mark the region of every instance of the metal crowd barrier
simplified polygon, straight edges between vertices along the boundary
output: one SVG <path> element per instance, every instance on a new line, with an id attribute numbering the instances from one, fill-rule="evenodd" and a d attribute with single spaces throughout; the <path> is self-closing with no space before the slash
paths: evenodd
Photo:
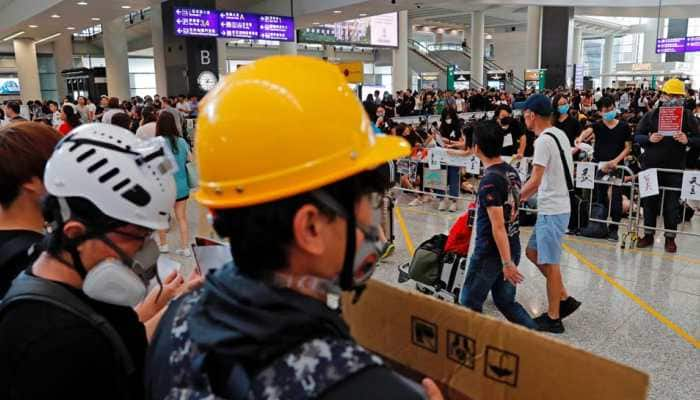
<path id="1" fill-rule="evenodd" d="M 669 232 L 681 235 L 700 236 L 700 233 L 690 232 L 682 229 L 670 230 L 665 228 L 644 226 L 641 212 L 643 205 L 638 174 L 626 165 L 618 165 L 614 171 L 602 172 L 602 164 L 583 161 L 574 163 L 574 179 L 577 190 L 583 193 L 583 199 L 588 201 L 589 222 L 625 227 L 625 232 L 621 234 L 621 248 L 635 248 L 640 229 L 648 229 L 657 232 Z M 475 194 L 462 195 L 462 170 L 475 178 L 473 190 L 477 191 L 479 181 L 483 176 L 483 168 L 477 157 L 471 155 L 463 156 L 451 154 L 444 148 L 422 149 L 411 157 L 398 160 L 396 164 L 397 184 L 393 189 L 394 191 L 432 197 L 470 201 L 475 198 Z M 623 211 L 619 223 L 612 220 L 612 202 L 614 198 L 611 192 L 607 195 L 606 214 L 605 218 L 597 218 L 591 215 L 596 198 L 596 190 L 612 191 L 614 187 L 622 190 L 621 199 L 623 203 L 626 196 L 629 201 L 629 209 L 627 213 Z M 503 157 L 504 161 L 510 163 L 520 174 L 523 185 L 530 176 L 532 169 L 532 158 L 517 159 L 512 157 Z M 446 167 L 460 167 L 459 182 L 460 193 L 457 197 L 449 195 L 449 186 Z M 659 186 L 661 200 L 659 208 L 663 212 L 667 191 L 681 191 L 680 187 Z M 404 187 L 407 179 L 413 183 L 418 182 L 419 165 L 423 166 L 419 184 L 411 188 Z M 682 228 L 685 221 L 686 209 L 683 205 L 678 226 Z M 659 172 L 683 174 L 684 170 L 656 169 Z M 537 209 L 521 205 L 520 210 L 536 214 Z M 700 174 L 695 185 L 700 195 Z"/>
<path id="2" fill-rule="evenodd" d="M 429 124 L 433 122 L 439 122 L 442 115 L 437 114 L 433 115 L 415 115 L 391 118 L 394 123 L 400 123 L 418 125 L 422 120 L 426 120 Z M 480 119 L 485 116 L 489 119 L 493 117 L 494 111 L 480 111 L 478 112 L 472 112 L 458 113 L 458 117 L 465 120 L 476 119 Z M 516 117 L 521 114 L 521 110 L 513 110 L 512 116 Z"/>
<path id="3" fill-rule="evenodd" d="M 687 210 L 687 207 L 682 203 L 683 199 L 681 194 L 677 207 L 683 211 L 676 218 L 680 218 L 677 225 L 679 229 L 674 230 L 666 229 L 663 219 L 664 215 L 664 207 L 667 197 L 668 192 L 682 192 L 683 180 L 686 170 L 655 168 L 658 178 L 658 173 L 677 174 L 681 175 L 681 187 L 658 186 L 660 199 L 659 210 L 661 215 L 656 215 L 657 226 L 654 227 L 645 225 L 642 216 L 638 215 L 636 224 L 636 228 L 643 231 L 650 230 L 655 232 L 672 233 L 676 235 L 685 235 L 699 237 L 700 232 L 693 232 L 684 230 L 679 228 L 684 227 Z M 695 195 L 696 190 L 700 194 L 700 178 L 695 179 L 691 178 L 689 182 L 690 189 L 688 194 Z M 643 200 L 640 193 L 636 206 L 640 209 L 644 209 Z M 662 221 L 659 221 L 659 216 L 661 216 Z"/>

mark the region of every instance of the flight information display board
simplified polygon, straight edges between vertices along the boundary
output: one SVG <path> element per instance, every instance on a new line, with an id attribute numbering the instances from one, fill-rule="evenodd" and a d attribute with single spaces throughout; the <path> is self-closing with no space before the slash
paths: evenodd
<path id="1" fill-rule="evenodd" d="M 265 15 L 219 10 L 183 8 L 175 8 L 175 34 L 179 36 L 227 38 L 232 39 L 256 39 L 286 41 L 294 41 L 294 21 L 292 17 Z"/>
<path id="2" fill-rule="evenodd" d="M 696 52 L 700 51 L 700 36 L 695 36 L 693 37 L 671 38 L 661 38 L 656 40 L 656 54 L 665 53 L 675 53 Z"/>

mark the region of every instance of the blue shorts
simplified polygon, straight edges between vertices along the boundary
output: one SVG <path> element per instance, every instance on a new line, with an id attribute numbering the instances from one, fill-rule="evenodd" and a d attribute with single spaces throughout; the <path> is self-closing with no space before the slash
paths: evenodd
<path id="1" fill-rule="evenodd" d="M 566 214 L 548 215 L 538 215 L 536 223 L 532 234 L 526 247 L 537 251 L 537 263 L 541 265 L 544 264 L 560 264 L 562 249 L 562 240 L 566 232 L 571 214 L 567 213 Z"/>

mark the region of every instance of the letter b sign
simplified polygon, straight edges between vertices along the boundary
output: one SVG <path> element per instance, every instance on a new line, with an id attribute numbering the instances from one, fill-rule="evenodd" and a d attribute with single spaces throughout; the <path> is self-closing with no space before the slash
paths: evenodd
<path id="1" fill-rule="evenodd" d="M 200 57 L 201 65 L 207 65 L 211 64 L 211 58 L 210 51 L 208 50 L 201 50 L 200 53 Z"/>

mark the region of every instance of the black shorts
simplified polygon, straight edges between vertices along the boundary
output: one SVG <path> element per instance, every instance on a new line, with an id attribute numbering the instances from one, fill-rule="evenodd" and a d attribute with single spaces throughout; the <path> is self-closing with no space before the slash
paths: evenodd
<path id="1" fill-rule="evenodd" d="M 186 196 L 179 198 L 176 199 L 176 202 L 179 202 L 187 200 L 189 197 L 189 195 L 186 195 Z"/>

